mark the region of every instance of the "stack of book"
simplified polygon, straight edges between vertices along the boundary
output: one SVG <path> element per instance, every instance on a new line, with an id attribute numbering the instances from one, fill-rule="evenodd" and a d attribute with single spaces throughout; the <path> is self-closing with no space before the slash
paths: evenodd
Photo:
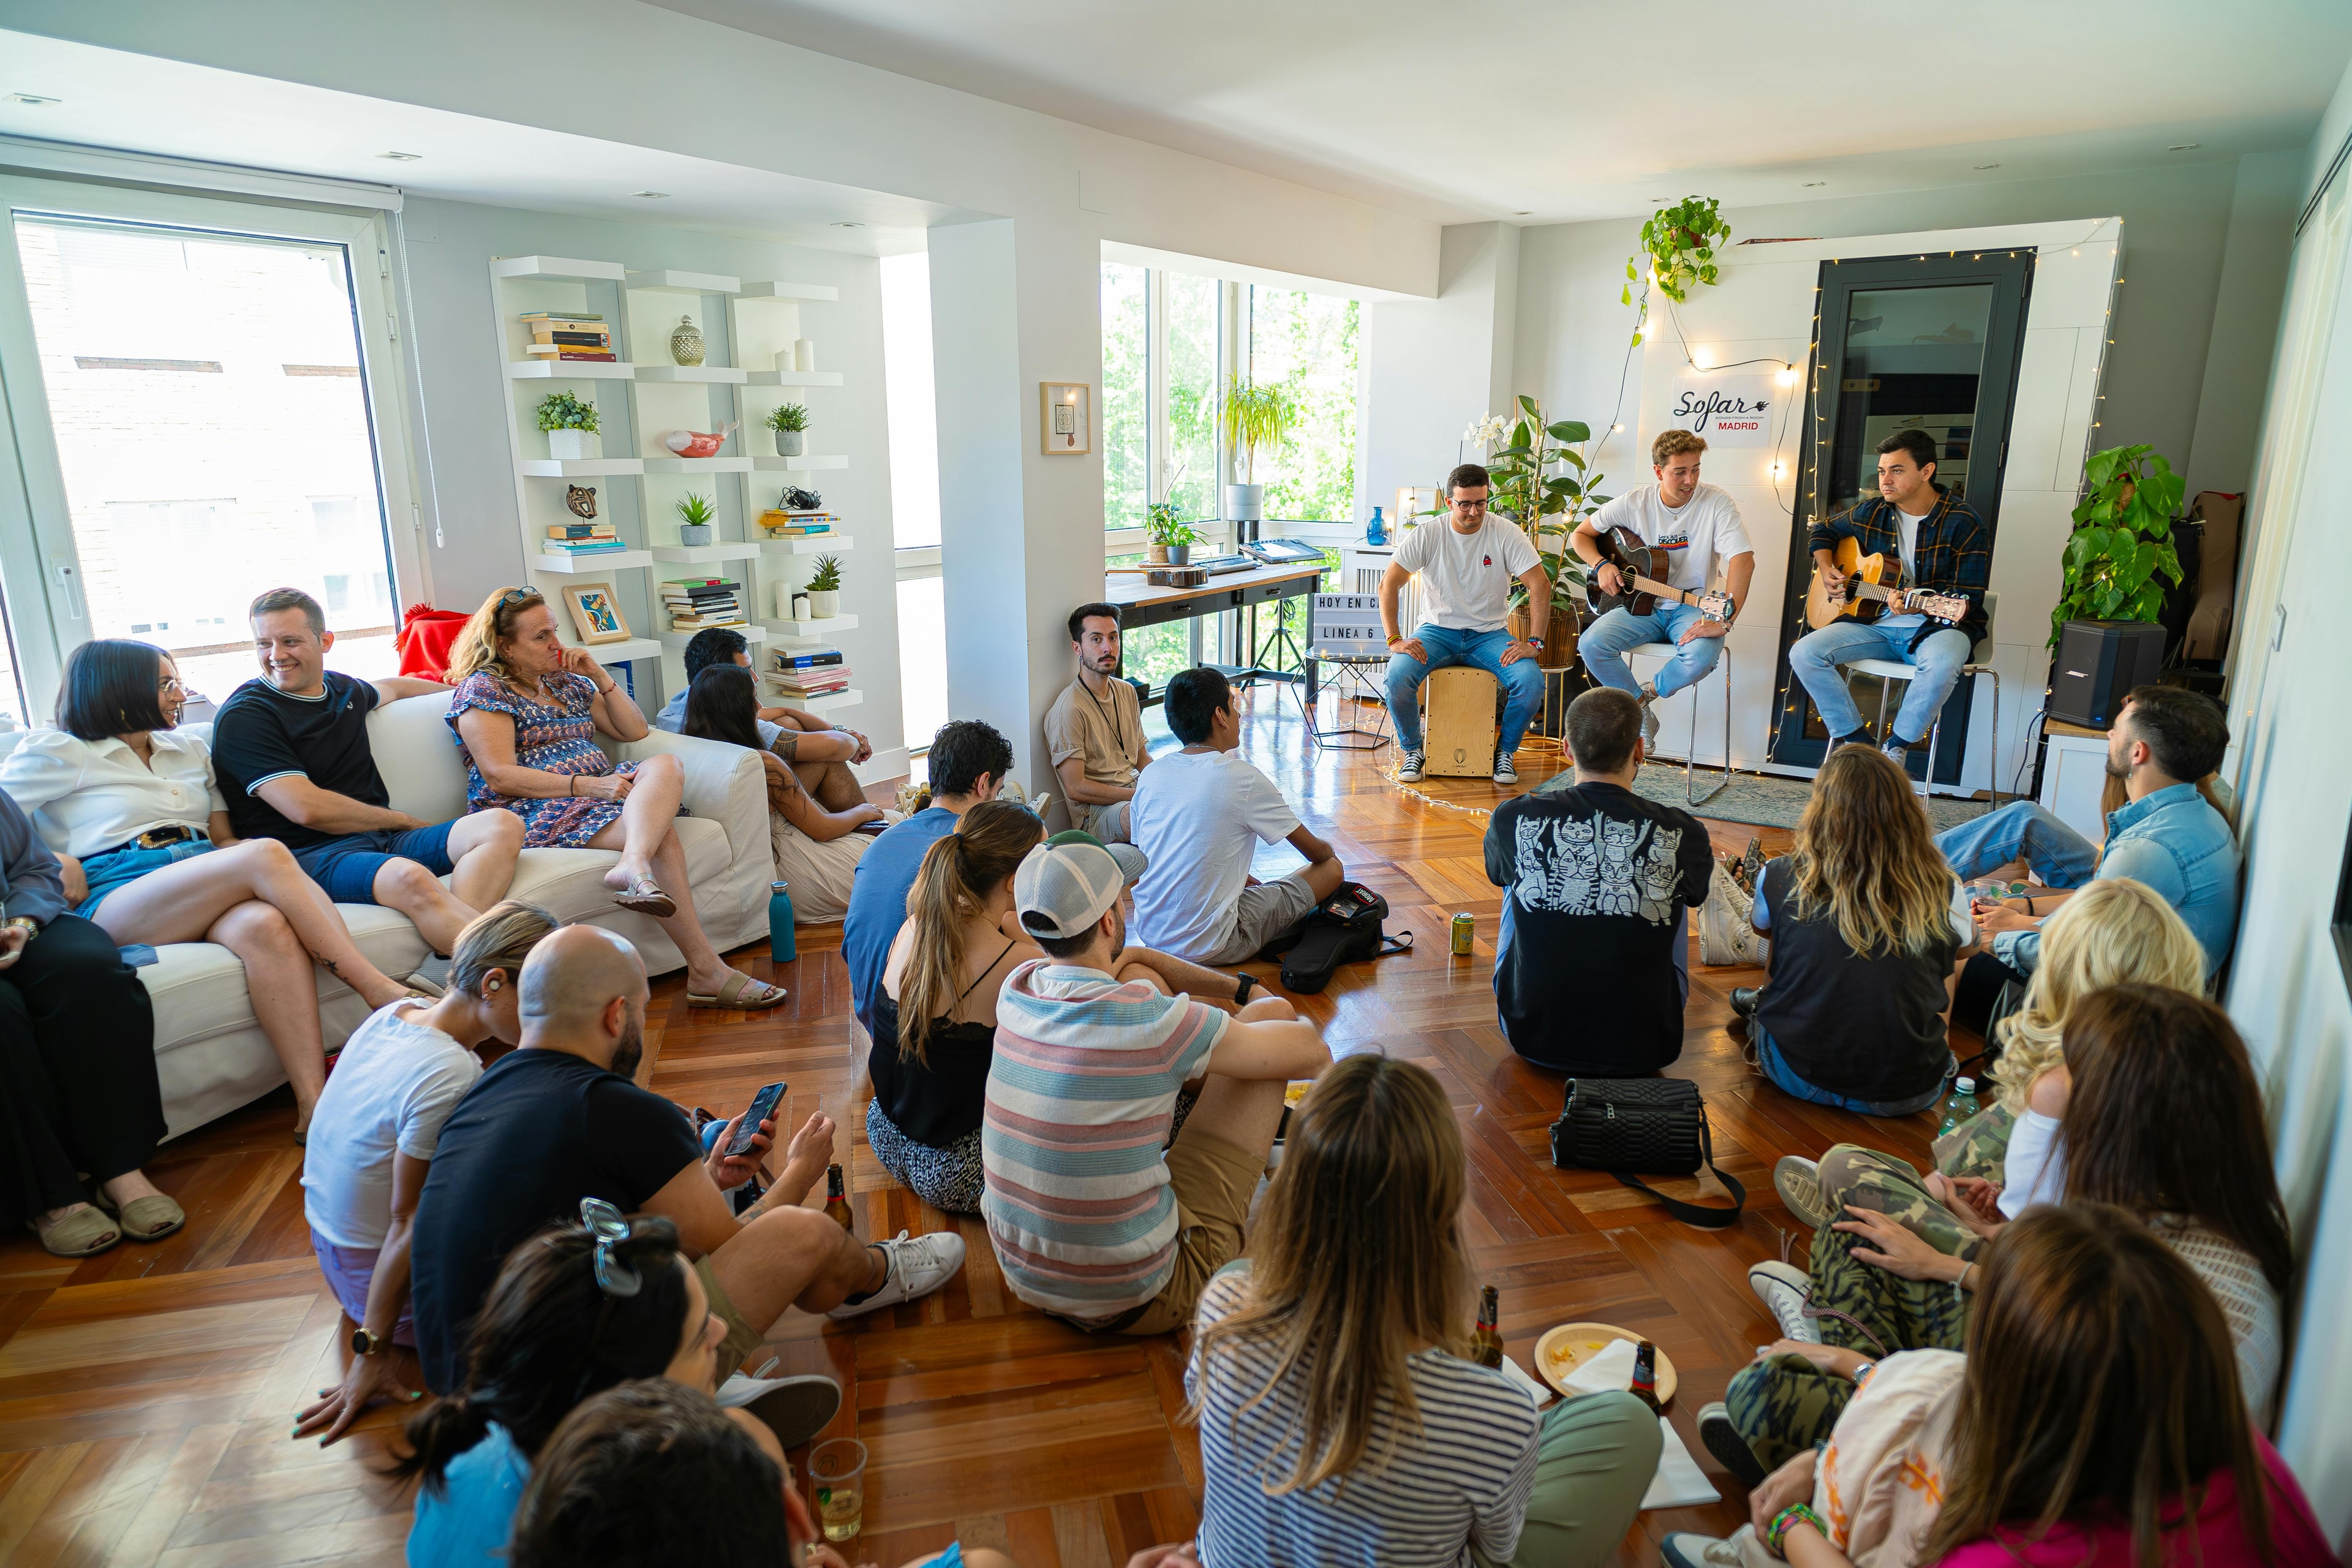
<path id="1" fill-rule="evenodd" d="M 542 548 L 547 553 L 573 558 L 583 558 L 624 551 L 626 547 L 611 524 L 604 522 L 578 521 L 546 525 L 547 539 Z"/>
<path id="2" fill-rule="evenodd" d="M 840 649 L 834 647 L 823 647 L 813 650 L 792 652 L 779 650 L 772 654 L 768 679 L 777 696 L 788 700 L 804 700 L 847 689 L 852 673 Z"/>
<path id="3" fill-rule="evenodd" d="M 759 523 L 767 538 L 781 539 L 821 536 L 835 531 L 839 520 L 827 511 L 803 511 L 770 510 L 760 515 Z"/>
<path id="4" fill-rule="evenodd" d="M 709 626 L 745 625 L 738 582 L 721 577 L 691 577 L 665 581 L 659 584 L 662 599 L 670 615 L 672 631 L 697 631 Z"/>
<path id="5" fill-rule="evenodd" d="M 610 328 L 600 315 L 583 312 L 554 313 L 541 311 L 523 314 L 520 319 L 531 339 L 525 352 L 533 358 L 561 361 L 583 361 L 612 363 L 616 361 Z"/>

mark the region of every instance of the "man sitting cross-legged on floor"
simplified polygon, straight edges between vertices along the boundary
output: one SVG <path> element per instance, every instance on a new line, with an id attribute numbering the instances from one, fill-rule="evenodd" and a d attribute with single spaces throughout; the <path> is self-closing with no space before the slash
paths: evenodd
<path id="1" fill-rule="evenodd" d="M 1245 963 L 1340 887 L 1345 871 L 1332 847 L 1303 826 L 1271 778 L 1236 753 L 1241 730 L 1229 681 L 1213 668 L 1181 671 L 1168 683 L 1162 704 L 1171 729 L 1184 745 L 1139 775 L 1128 818 L 1133 842 L 1150 862 L 1135 898 L 1135 936 L 1143 945 L 1206 965 Z M 1307 859 L 1307 866 L 1270 882 L 1259 882 L 1248 872 L 1255 847 L 1286 839 Z"/>
<path id="2" fill-rule="evenodd" d="M 732 1123 L 707 1158 L 693 1126 L 677 1105 L 636 1086 L 648 990 L 643 962 L 627 940 L 593 926 L 566 926 L 533 947 L 521 973 L 521 1047 L 488 1068 L 445 1124 L 418 1207 L 411 1260 L 417 1344 L 428 1386 L 446 1394 L 462 1376 L 465 1337 L 508 1252 L 548 1223 L 577 1214 L 581 1198 L 599 1197 L 625 1213 L 646 1212 L 671 1219 L 728 1331 L 720 1375 L 732 1372 L 789 1305 L 844 1319 L 929 1292 L 961 1268 L 964 1243 L 952 1234 L 864 1245 L 819 1212 L 797 1205 L 833 1157 L 831 1121 L 814 1115 L 793 1140 L 768 1194 L 738 1216 L 722 1194 L 760 1171 L 771 1144 L 764 1124 L 746 1156 L 726 1157 Z"/>
<path id="3" fill-rule="evenodd" d="M 866 762 L 873 752 L 870 742 L 859 731 L 827 724 L 820 716 L 791 707 L 756 703 L 755 725 L 761 746 L 786 763 L 812 800 L 826 813 L 849 812 L 865 804 L 865 796 L 849 765 Z M 685 734 L 688 696 L 693 683 L 705 668 L 727 664 L 750 670 L 753 666 L 743 634 L 729 627 L 706 627 L 691 639 L 683 653 L 686 682 L 651 719 L 656 729 Z"/>
<path id="4" fill-rule="evenodd" d="M 1069 616 L 1068 627 L 1078 661 L 1079 676 L 1054 700 L 1042 724 L 1053 764 L 1075 826 L 1107 843 L 1130 841 L 1129 813 L 1139 773 L 1153 761 L 1144 740 L 1139 700 L 1136 689 L 1120 677 L 1121 622 L 1118 605 L 1097 602 L 1080 605 Z"/>
<path id="5" fill-rule="evenodd" d="M 1084 1331 L 1157 1335 L 1188 1325 L 1209 1277 L 1240 1253 L 1251 1198 L 1281 1121 L 1286 1081 L 1317 1076 L 1331 1060 L 1317 1032 L 1278 997 L 1260 998 L 1230 1018 L 1188 994 L 1169 995 L 1154 970 L 1123 961 L 1122 870 L 1105 847 L 1065 842 L 1033 848 L 1014 875 L 1015 907 L 1049 957 L 1016 968 L 1003 985 L 983 1115 L 984 1218 L 1004 1279 L 1017 1298 Z M 1205 1085 L 1172 1146 L 1166 1143 L 1179 1089 L 1205 1071 Z"/>
<path id="6" fill-rule="evenodd" d="M 448 954 L 463 927 L 506 895 L 523 842 L 524 824 L 506 812 L 476 813 L 432 826 L 388 805 L 389 796 L 372 753 L 366 719 L 379 703 L 449 690 L 438 683 L 395 676 L 367 682 L 324 668 L 334 639 L 319 603 L 301 590 L 282 587 L 255 599 L 249 615 L 263 675 L 238 687 L 219 709 L 211 741 L 212 759 L 236 838 L 278 838 L 335 902 L 384 905 L 407 916 L 435 953 Z"/>
<path id="7" fill-rule="evenodd" d="M 1494 984 L 1502 1026 L 1515 1051 L 1533 1062 L 1570 1073 L 1607 1077 L 1652 1073 L 1680 1054 L 1687 994 L 1687 909 L 1705 901 L 1713 864 L 1708 831 L 1691 813 L 1640 797 L 1632 790 L 1643 756 L 1643 708 L 1632 694 L 1603 687 L 1580 694 L 1568 708 L 1565 729 L 1574 773 L 1499 805 L 1484 841 L 1486 873 L 1505 892 Z"/>

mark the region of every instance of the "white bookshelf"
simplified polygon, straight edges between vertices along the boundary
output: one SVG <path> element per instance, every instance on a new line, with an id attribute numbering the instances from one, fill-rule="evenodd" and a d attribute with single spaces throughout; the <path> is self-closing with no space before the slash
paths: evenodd
<path id="1" fill-rule="evenodd" d="M 836 388 L 845 385 L 845 376 L 840 372 L 767 370 L 745 372 L 740 379 L 747 384 L 764 387 L 802 388 Z"/>
<path id="2" fill-rule="evenodd" d="M 811 455 L 785 457 L 753 455 L 751 468 L 756 471 L 801 473 L 846 470 L 850 465 L 846 455 Z"/>
<path id="3" fill-rule="evenodd" d="M 653 638 L 633 637 L 625 640 L 594 645 L 581 645 L 602 665 L 631 662 L 639 659 L 659 658 L 663 650 L 663 644 Z"/>
<path id="4" fill-rule="evenodd" d="M 864 700 L 862 690 L 849 687 L 838 692 L 795 700 L 808 711 L 825 712 L 860 706 Z"/>
<path id="5" fill-rule="evenodd" d="M 732 295 L 742 290 L 741 279 L 731 276 L 670 269 L 626 270 L 624 279 L 627 288 L 637 291 L 697 296 L 712 293 Z"/>
<path id="6" fill-rule="evenodd" d="M 667 384 L 741 384 L 746 382 L 749 373 L 735 367 L 709 365 L 687 366 L 661 363 L 645 363 L 633 366 L 635 374 L 631 379 L 643 383 Z"/>
<path id="7" fill-rule="evenodd" d="M 519 466 L 523 476 L 534 478 L 558 478 L 614 477 L 640 475 L 646 471 L 644 459 L 603 458 L 581 459 L 523 458 Z"/>
<path id="8" fill-rule="evenodd" d="M 634 380 L 637 367 L 625 362 L 578 361 L 561 361 L 551 357 L 508 362 L 507 373 L 509 379 L 555 381 Z"/>
<path id="9" fill-rule="evenodd" d="M 649 551 L 627 550 L 577 556 L 552 554 L 542 550 L 536 552 L 532 564 L 533 570 L 566 575 L 587 576 L 607 575 L 615 571 L 631 570 L 651 565 L 655 558 Z"/>
<path id="10" fill-rule="evenodd" d="M 707 629 L 698 627 L 697 631 L 663 631 L 658 634 L 660 642 L 667 648 L 682 653 L 700 629 Z M 764 628 L 752 624 L 737 624 L 724 628 L 737 633 L 744 637 L 747 643 L 755 646 L 762 644 L 768 639 Z"/>
<path id="11" fill-rule="evenodd" d="M 688 474 L 745 473 L 752 470 L 755 459 L 750 457 L 720 455 L 708 458 L 683 458 L 675 456 L 645 458 L 644 468 L 647 473 Z"/>
<path id="12" fill-rule="evenodd" d="M 850 534 L 829 534 L 761 541 L 760 547 L 762 552 L 782 555 L 818 555 L 848 551 L 854 549 L 855 540 Z"/>
<path id="13" fill-rule="evenodd" d="M 698 545 L 665 545 L 653 547 L 650 553 L 654 561 L 667 563 L 692 564 L 757 559 L 764 547 L 760 542 L 726 542 Z"/>
<path id="14" fill-rule="evenodd" d="M 797 302 L 836 302 L 839 297 L 838 288 L 830 286 L 769 280 L 741 284 L 738 292 L 740 299 L 758 301 Z"/>
<path id="15" fill-rule="evenodd" d="M 777 628 L 780 640 L 804 643 L 827 641 L 835 632 L 857 629 L 858 620 L 855 615 L 842 614 L 831 617 L 793 619 L 772 616 L 761 617 L 767 626 Z"/>
<path id="16" fill-rule="evenodd" d="M 501 280 L 597 281 L 623 282 L 626 270 L 617 263 L 532 255 L 495 259 L 492 264 L 492 278 Z"/>

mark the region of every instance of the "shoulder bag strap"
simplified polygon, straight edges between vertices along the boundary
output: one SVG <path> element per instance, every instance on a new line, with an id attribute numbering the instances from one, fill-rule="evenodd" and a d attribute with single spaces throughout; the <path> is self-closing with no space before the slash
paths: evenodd
<path id="1" fill-rule="evenodd" d="M 1719 1229 L 1730 1226 L 1738 1221 L 1745 1203 L 1746 1193 L 1742 1184 L 1717 1166 L 1713 1160 L 1709 1123 L 1702 1102 L 1700 1109 L 1702 1155 L 1706 1168 L 1713 1173 L 1731 1194 L 1734 1201 L 1729 1208 L 1708 1207 L 1675 1199 L 1655 1190 L 1636 1176 L 1621 1173 L 1611 1173 L 1622 1184 L 1640 1191 L 1657 1202 L 1674 1219 L 1698 1228 Z"/>

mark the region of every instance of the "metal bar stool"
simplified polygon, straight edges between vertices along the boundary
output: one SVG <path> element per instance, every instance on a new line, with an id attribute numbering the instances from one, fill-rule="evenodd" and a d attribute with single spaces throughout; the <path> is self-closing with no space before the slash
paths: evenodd
<path id="1" fill-rule="evenodd" d="M 1731 746 L 1731 714 L 1732 698 L 1731 655 L 1727 637 L 1717 662 L 1723 675 L 1725 690 L 1723 779 L 1704 795 L 1696 794 L 1695 758 L 1698 716 L 1699 681 L 1687 688 L 1693 699 L 1690 742 L 1685 752 L 1685 801 L 1694 805 L 1705 804 L 1727 789 L 1732 778 Z M 1677 646 L 1664 641 L 1639 644 L 1626 650 L 1627 660 L 1637 655 L 1653 655 L 1671 661 L 1679 652 Z"/>
<path id="2" fill-rule="evenodd" d="M 1985 626 L 1972 650 L 1969 661 L 1961 667 L 1957 679 L 1969 680 L 1981 674 L 1992 679 L 1991 742 L 1989 773 L 1992 806 L 1998 807 L 2001 797 L 1998 787 L 2000 678 L 1990 660 L 1999 594 L 1988 590 L 1984 596 Z M 1877 731 L 1883 740 L 1886 732 L 1887 681 L 1909 681 L 1916 676 L 1916 667 L 1900 660 L 1861 659 L 1840 667 L 1841 670 L 1857 672 L 1882 679 Z M 1915 792 L 1924 798 L 1931 793 L 1941 721 L 1940 708 L 1928 737 L 1927 775 L 1915 785 Z"/>

